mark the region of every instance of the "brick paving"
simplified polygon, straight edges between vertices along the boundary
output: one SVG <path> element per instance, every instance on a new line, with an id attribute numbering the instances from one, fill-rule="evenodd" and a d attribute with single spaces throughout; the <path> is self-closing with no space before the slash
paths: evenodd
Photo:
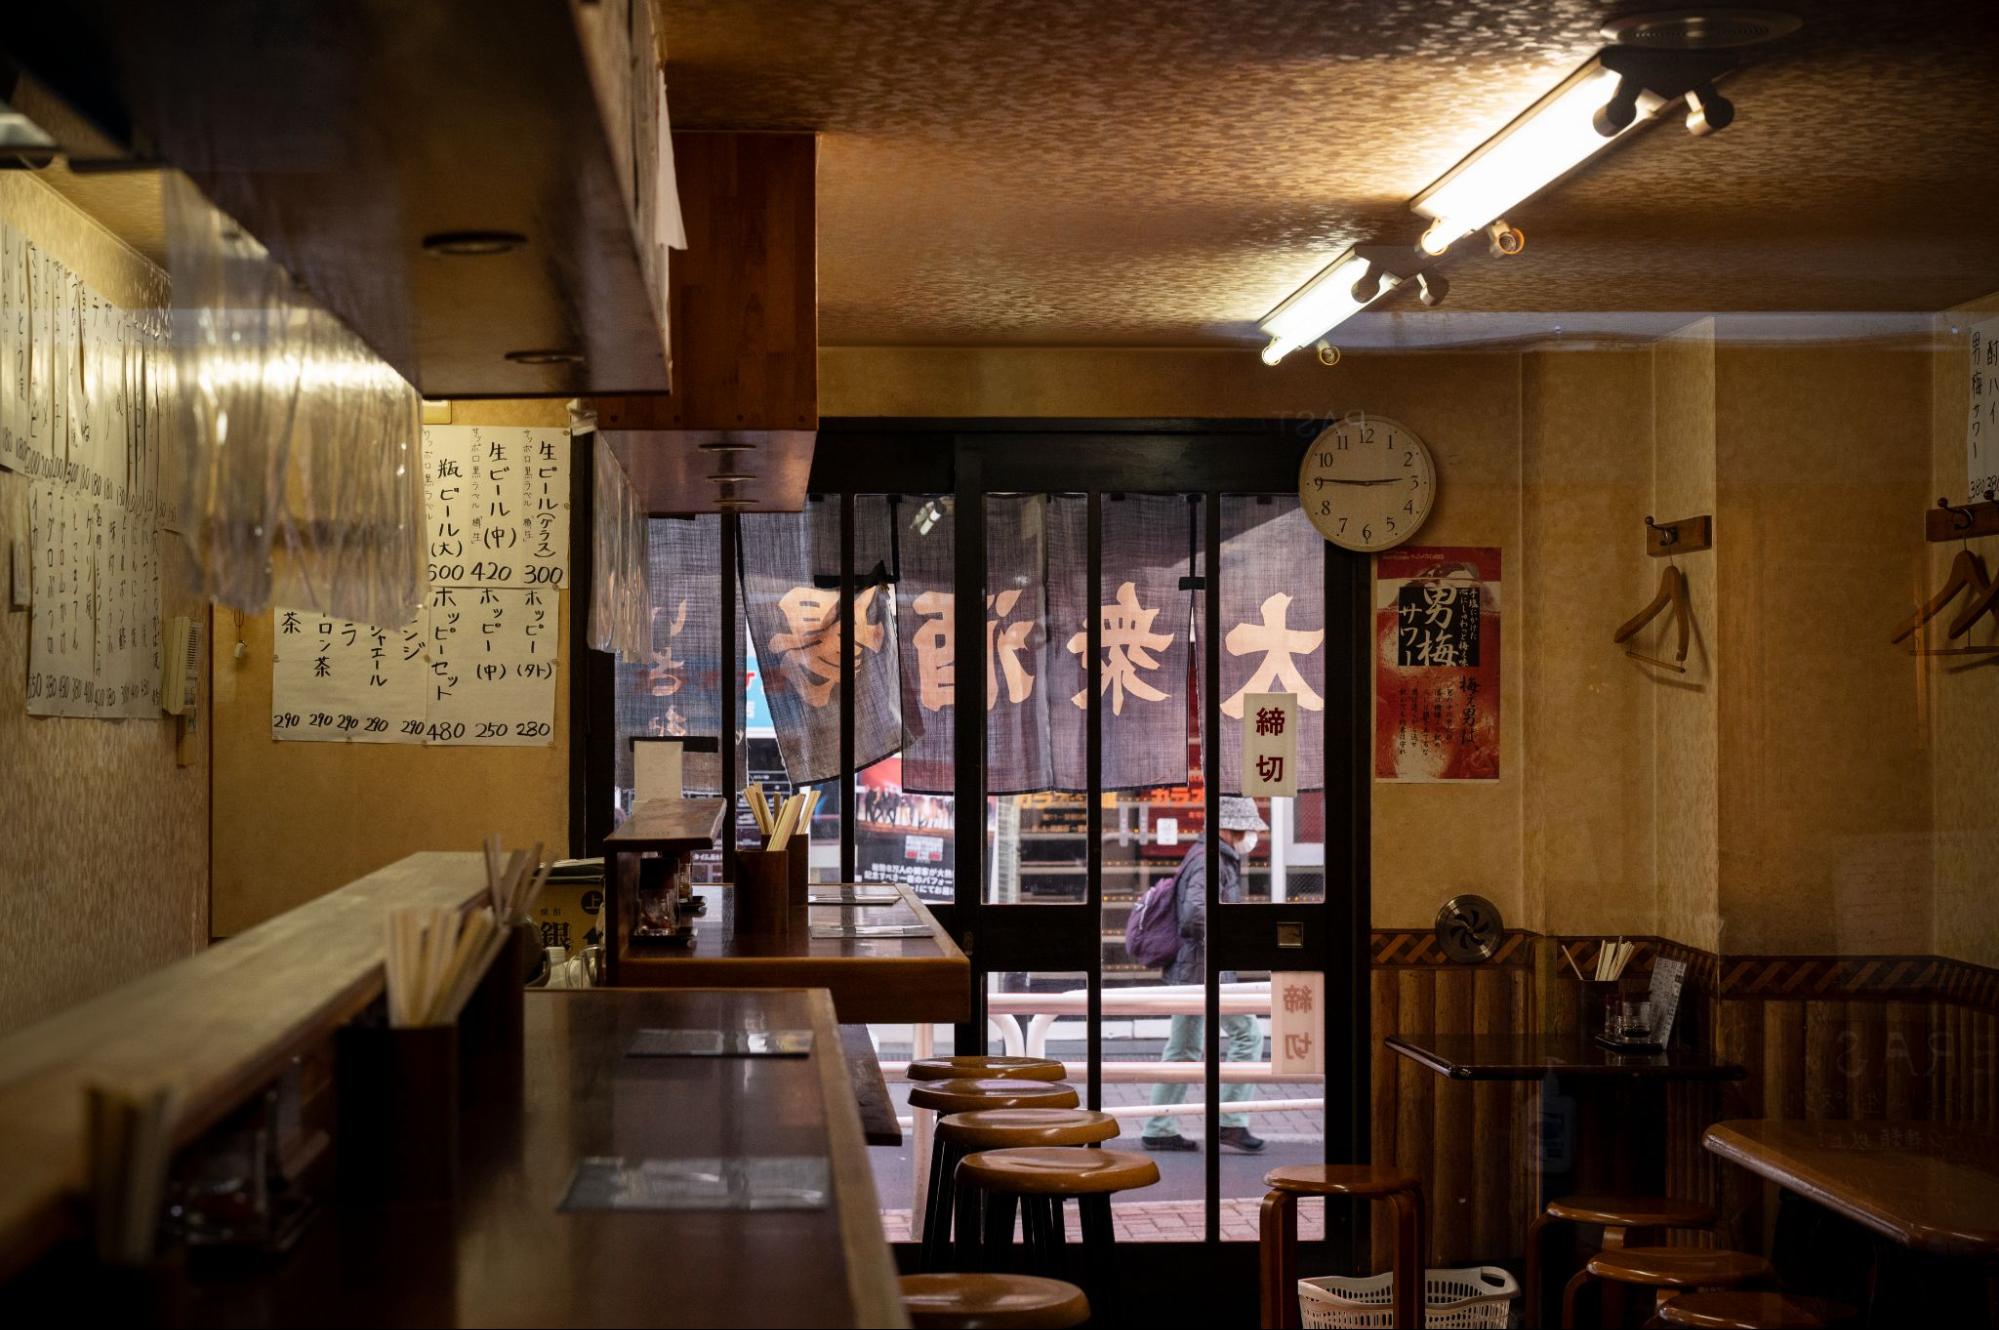
<path id="1" fill-rule="evenodd" d="M 1113 1202 L 1114 1231 L 1119 1242 L 1201 1242 L 1205 1237 L 1202 1205 L 1198 1200 Z M 1257 1241 L 1260 1198 L 1225 1198 L 1220 1201 L 1223 1241 Z M 1318 1240 L 1324 1236 L 1323 1204 L 1307 1202 L 1300 1205 L 1299 1232 L 1300 1240 Z M 884 1234 L 890 1242 L 912 1242 L 910 1209 L 882 1211 Z M 1073 1207 L 1066 1207 L 1069 1240 L 1081 1242 L 1079 1220 Z"/>

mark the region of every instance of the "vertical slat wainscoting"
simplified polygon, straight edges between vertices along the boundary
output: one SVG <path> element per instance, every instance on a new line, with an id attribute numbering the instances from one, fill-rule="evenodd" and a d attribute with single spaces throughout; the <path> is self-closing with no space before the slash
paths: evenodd
<path id="1" fill-rule="evenodd" d="M 1474 966 L 1446 962 L 1429 933 L 1375 933 L 1372 991 L 1375 1046 L 1371 1105 L 1373 1155 L 1423 1179 L 1432 1265 L 1462 1265 L 1518 1258 L 1533 1190 L 1524 1160 L 1531 1137 L 1528 1090 L 1514 1083 L 1450 1081 L 1385 1049 L 1380 1041 L 1396 1033 L 1513 1033 L 1533 1028 L 1528 938 L 1509 933 L 1494 961 Z M 1375 1267 L 1384 1268 L 1391 1238 L 1384 1207 L 1375 1207 L 1372 1234 Z"/>

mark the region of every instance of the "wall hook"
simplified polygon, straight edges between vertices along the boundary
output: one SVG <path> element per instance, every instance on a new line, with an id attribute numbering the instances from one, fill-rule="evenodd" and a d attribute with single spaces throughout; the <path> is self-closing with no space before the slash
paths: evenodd
<path id="1" fill-rule="evenodd" d="M 1937 501 L 1937 507 L 1949 516 L 1952 529 L 1961 531 L 1970 529 L 1975 521 L 1973 514 L 1967 509 L 1951 505 L 1946 496 L 1940 496 Z"/>
<path id="2" fill-rule="evenodd" d="M 1656 534 L 1656 543 L 1662 547 L 1670 547 L 1678 543 L 1680 536 L 1677 524 L 1663 526 L 1655 522 L 1653 515 L 1646 515 L 1644 521 L 1647 528 Z"/>

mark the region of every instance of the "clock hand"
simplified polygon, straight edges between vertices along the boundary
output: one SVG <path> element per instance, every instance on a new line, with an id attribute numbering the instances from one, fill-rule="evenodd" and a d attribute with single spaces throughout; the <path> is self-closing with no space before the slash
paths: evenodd
<path id="1" fill-rule="evenodd" d="M 1367 487 L 1387 485 L 1399 483 L 1400 477 L 1376 479 L 1354 479 L 1327 477 L 1314 477 L 1316 485 L 1330 484 Z"/>

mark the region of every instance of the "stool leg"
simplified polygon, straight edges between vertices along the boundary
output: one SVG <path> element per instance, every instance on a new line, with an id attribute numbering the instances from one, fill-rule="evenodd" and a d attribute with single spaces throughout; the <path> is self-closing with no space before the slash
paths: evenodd
<path id="1" fill-rule="evenodd" d="M 1123 1324 L 1120 1281 L 1116 1265 L 1114 1228 L 1109 1194 L 1079 1196 L 1084 1252 L 1084 1266 L 1091 1282 L 1088 1295 L 1092 1310 L 1091 1324 L 1099 1326 L 1119 1326 Z"/>
<path id="2" fill-rule="evenodd" d="M 1017 1198 L 1009 1193 L 988 1193 L 984 1199 L 984 1246 L 982 1270 L 1018 1269 L 1018 1254 L 1012 1248 Z"/>
<path id="3" fill-rule="evenodd" d="M 1392 1265 L 1393 1279 L 1392 1301 L 1396 1325 L 1422 1327 L 1425 1323 L 1425 1266 L 1422 1248 L 1423 1217 L 1420 1194 L 1411 1192 L 1396 1192 L 1389 1196 L 1396 1219 L 1396 1246 Z"/>
<path id="4" fill-rule="evenodd" d="M 1626 1289 L 1620 1281 L 1605 1280 L 1600 1293 L 1600 1324 L 1606 1328 L 1623 1326 L 1626 1309 Z M 1646 1245 L 1653 1240 L 1644 1230 L 1607 1225 L 1602 1232 L 1603 1250 L 1621 1249 L 1630 1246 Z"/>
<path id="5" fill-rule="evenodd" d="M 1023 1196 L 1020 1201 L 1021 1229 L 1021 1262 L 1018 1268 L 1025 1273 L 1043 1275 L 1051 1273 L 1046 1269 L 1046 1205 L 1044 1196 Z"/>
<path id="6" fill-rule="evenodd" d="M 1562 1330 L 1576 1330 L 1577 1321 L 1576 1316 L 1578 1300 L 1583 1287 L 1590 1281 L 1591 1277 L 1586 1269 L 1578 1272 L 1569 1282 L 1565 1288 L 1563 1297 L 1562 1318 Z"/>
<path id="7" fill-rule="evenodd" d="M 963 1153 L 958 1148 L 941 1141 L 934 1144 L 932 1158 L 933 1173 L 923 1232 L 922 1249 L 924 1269 L 934 1272 L 946 1269 L 949 1263 L 953 1195 L 955 1190 L 955 1168 Z"/>
<path id="8" fill-rule="evenodd" d="M 1545 1229 L 1552 1221 L 1544 1211 L 1535 1217 L 1528 1230 L 1525 1257 L 1525 1295 L 1523 1309 L 1523 1325 L 1526 1330 L 1539 1330 L 1542 1322 L 1542 1289 Z"/>
<path id="9" fill-rule="evenodd" d="M 1048 1273 L 1055 1278 L 1067 1279 L 1065 1202 L 1061 1196 L 1051 1196 L 1047 1202 L 1047 1215 Z"/>
<path id="10" fill-rule="evenodd" d="M 976 1185 L 969 1180 L 960 1178 L 955 1183 L 956 1239 L 955 1244 L 956 1266 L 960 1271 L 975 1272 L 985 1269 L 984 1262 L 990 1254 L 983 1250 L 981 1239 L 985 1211 L 990 1201 L 981 1196 Z"/>
<path id="11" fill-rule="evenodd" d="M 1296 1289 L 1296 1258 L 1297 1224 L 1296 1197 L 1290 1193 L 1274 1190 L 1267 1193 L 1261 1205 L 1259 1224 L 1259 1255 L 1261 1292 L 1260 1325 L 1263 1330 L 1297 1330 L 1301 1318 Z"/>

